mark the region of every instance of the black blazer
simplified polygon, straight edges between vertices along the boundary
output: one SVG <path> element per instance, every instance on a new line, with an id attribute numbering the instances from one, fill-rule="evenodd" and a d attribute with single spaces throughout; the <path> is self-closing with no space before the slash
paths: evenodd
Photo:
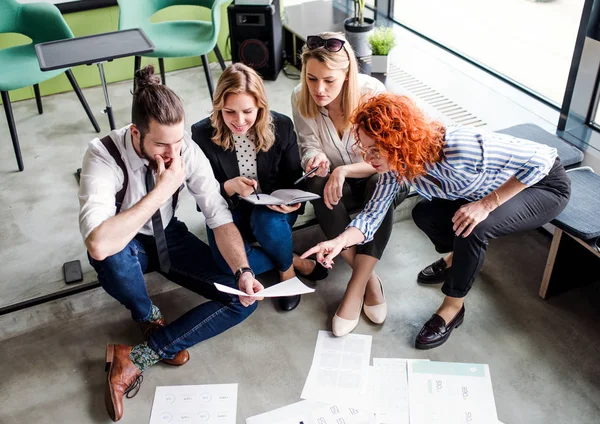
<path id="1" fill-rule="evenodd" d="M 275 143 L 267 152 L 257 151 L 257 176 L 263 193 L 269 194 L 277 189 L 290 188 L 304 189 L 303 185 L 293 186 L 294 181 L 301 177 L 303 172 L 301 166 L 296 136 L 292 121 L 289 117 L 271 110 L 274 125 Z M 209 160 L 216 178 L 220 182 L 222 195 L 229 204 L 230 209 L 236 209 L 239 204 L 239 199 L 237 194 L 231 197 L 227 195 L 224 189 L 224 183 L 228 180 L 240 176 L 240 173 L 235 150 L 225 150 L 211 141 L 214 131 L 209 118 L 205 118 L 192 126 L 192 138 L 199 146 Z"/>

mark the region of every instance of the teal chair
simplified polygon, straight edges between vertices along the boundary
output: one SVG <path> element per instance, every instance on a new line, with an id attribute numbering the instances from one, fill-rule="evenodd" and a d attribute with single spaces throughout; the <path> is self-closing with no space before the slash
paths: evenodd
<path id="1" fill-rule="evenodd" d="M 64 20 L 59 10 L 53 5 L 46 3 L 21 4 L 15 0 L 0 0 L 0 33 L 19 33 L 31 38 L 32 43 L 8 48 L 0 49 L 0 92 L 6 115 L 19 170 L 23 171 L 24 167 L 17 133 L 8 91 L 33 85 L 39 114 L 43 113 L 39 87 L 39 83 L 65 72 L 71 84 L 96 131 L 100 133 L 100 128 L 89 107 L 70 69 L 45 72 L 41 71 L 34 47 L 35 44 L 62 39 L 73 38 L 73 34 Z"/>
<path id="2" fill-rule="evenodd" d="M 211 99 L 213 95 L 213 81 L 209 66 L 207 55 L 214 50 L 221 67 L 224 71 L 225 64 L 217 44 L 221 20 L 221 6 L 231 0 L 118 0 L 120 12 L 119 19 L 119 30 L 141 28 L 148 36 L 155 46 L 155 50 L 144 57 L 158 58 L 162 83 L 165 84 L 165 74 L 163 58 L 188 57 L 197 56 L 201 57 Z M 159 10 L 176 5 L 187 5 L 203 7 L 211 9 L 211 21 L 200 21 L 192 20 L 151 23 L 150 18 Z M 134 62 L 134 72 L 141 68 L 141 56 L 136 56 Z"/>

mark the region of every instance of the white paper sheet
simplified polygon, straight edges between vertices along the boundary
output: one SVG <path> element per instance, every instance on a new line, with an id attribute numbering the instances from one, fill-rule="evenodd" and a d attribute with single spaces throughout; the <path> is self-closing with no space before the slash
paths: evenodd
<path id="1" fill-rule="evenodd" d="M 482 364 L 471 364 L 420 361 L 408 363 L 408 369 L 410 424 L 430 424 L 443 422 L 445 424 L 485 424 L 498 422 L 489 369 L 488 365 Z"/>
<path id="2" fill-rule="evenodd" d="M 374 409 L 377 424 L 410 424 L 409 409 L 409 394 L 407 370 L 407 363 L 414 360 L 409 359 L 393 358 L 373 358 L 374 386 L 373 393 Z"/>
<path id="3" fill-rule="evenodd" d="M 309 400 L 305 400 L 275 410 L 252 417 L 246 418 L 246 424 L 336 424 L 340 423 L 349 424 L 374 424 L 374 414 L 364 413 L 354 408 L 335 405 L 329 405 L 320 402 Z"/>
<path id="4" fill-rule="evenodd" d="M 237 384 L 218 384 L 216 385 L 193 385 L 171 386 L 160 386 L 156 387 L 154 400 L 149 424 L 185 423 L 236 424 L 237 400 Z"/>
<path id="5" fill-rule="evenodd" d="M 370 335 L 349 334 L 343 337 L 335 337 L 331 332 L 319 331 L 311 368 L 301 395 L 302 399 L 308 399 L 335 404 L 345 405 L 364 410 L 372 339 Z"/>
<path id="6" fill-rule="evenodd" d="M 255 293 L 254 295 L 249 295 L 239 290 L 218 283 L 214 283 L 215 286 L 219 291 L 240 296 L 257 297 L 281 297 L 305 294 L 314 292 L 315 290 L 307 286 L 296 277 L 294 277 Z"/>

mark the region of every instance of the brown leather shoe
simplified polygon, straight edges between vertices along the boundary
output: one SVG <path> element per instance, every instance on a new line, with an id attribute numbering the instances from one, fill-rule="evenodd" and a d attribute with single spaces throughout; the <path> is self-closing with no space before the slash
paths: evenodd
<path id="1" fill-rule="evenodd" d="M 447 341 L 453 329 L 458 327 L 463 323 L 464 319 L 465 310 L 464 305 L 448 325 L 446 324 L 443 318 L 436 314 L 433 314 L 431 318 L 424 325 L 416 339 L 415 347 L 419 349 L 429 349 L 437 347 L 441 345 Z"/>
<path id="2" fill-rule="evenodd" d="M 158 329 L 167 325 L 163 317 L 159 319 L 154 321 L 145 322 L 139 323 L 142 330 L 145 340 L 148 340 L 152 333 Z M 188 362 L 190 358 L 189 352 L 187 350 L 183 350 L 178 352 L 173 359 L 169 359 L 165 358 L 161 359 L 162 362 L 167 364 L 176 366 L 180 366 Z"/>
<path id="3" fill-rule="evenodd" d="M 141 373 L 129 357 L 132 347 L 130 346 L 109 344 L 106 349 L 106 362 L 107 380 L 105 388 L 105 404 L 110 418 L 115 422 L 120 420 L 123 414 L 123 396 L 130 398 L 134 397 L 138 392 L 143 380 Z"/>

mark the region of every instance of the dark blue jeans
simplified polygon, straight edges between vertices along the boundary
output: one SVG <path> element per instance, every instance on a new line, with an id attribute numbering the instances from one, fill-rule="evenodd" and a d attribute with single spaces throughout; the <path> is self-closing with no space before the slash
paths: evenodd
<path id="1" fill-rule="evenodd" d="M 214 282 L 237 288 L 233 277 L 222 272 L 214 261 L 209 246 L 190 233 L 185 225 L 174 217 L 165 230 L 171 264 L 170 272 L 165 275 L 168 279 L 210 300 L 194 308 L 160 330 L 154 331 L 148 341 L 149 346 L 163 358 L 172 359 L 177 353 L 213 336 L 217 335 L 241 322 L 257 308 L 257 302 L 248 307 L 242 306 L 238 297 L 219 292 L 214 286 Z M 138 322 L 147 321 L 151 314 L 152 304 L 146 288 L 144 273 L 159 269 L 154 237 L 139 234 L 121 251 L 100 262 L 90 258 L 90 262 L 97 272 L 99 281 L 106 291 L 130 310 L 133 319 Z"/>
<path id="2" fill-rule="evenodd" d="M 285 214 L 274 211 L 264 206 L 257 206 L 252 208 L 244 207 L 233 211 L 233 220 L 244 238 L 246 252 L 250 266 L 256 275 L 273 269 L 284 271 L 292 267 L 293 259 L 292 228 L 298 216 L 298 212 Z M 213 256 L 222 271 L 228 274 L 233 273 L 222 256 L 217 246 L 213 231 L 207 227 L 207 236 Z M 261 246 L 254 246 L 250 244 L 249 239 L 255 239 Z M 251 230 L 251 235 L 244 234 Z M 248 227 L 248 222 L 250 229 L 244 229 Z"/>

